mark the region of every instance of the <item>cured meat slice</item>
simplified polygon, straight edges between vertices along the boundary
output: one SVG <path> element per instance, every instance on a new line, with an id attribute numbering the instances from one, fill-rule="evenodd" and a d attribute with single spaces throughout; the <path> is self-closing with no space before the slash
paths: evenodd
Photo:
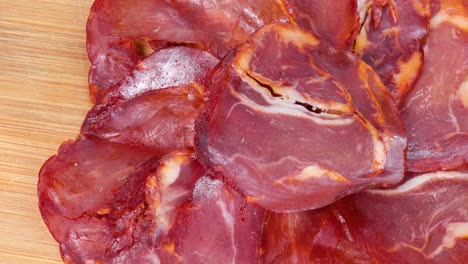
<path id="1" fill-rule="evenodd" d="M 182 46 L 178 46 L 161 50 L 154 53 L 137 64 L 131 75 L 129 75 L 118 85 L 114 86 L 108 90 L 104 90 L 101 94 L 96 94 L 97 101 L 103 104 L 110 103 L 120 99 L 128 100 L 137 96 L 147 91 L 176 86 L 185 86 L 194 83 L 205 85 L 212 70 L 219 60 L 207 52 Z"/>
<path id="2" fill-rule="evenodd" d="M 151 151 L 134 147 L 113 143 L 96 138 L 81 138 L 76 141 L 64 143 L 61 147 L 58 154 L 49 159 L 43 166 L 40 173 L 38 186 L 39 206 L 42 216 L 55 239 L 61 243 L 60 247 L 64 261 L 71 263 L 86 263 L 86 260 L 104 257 L 107 251 L 119 250 L 132 241 L 131 233 L 125 229 L 115 227 L 119 224 L 129 226 L 139 214 L 136 210 L 126 210 L 133 207 L 144 198 L 143 190 L 146 176 L 154 171 L 158 161 Z M 122 215 L 117 222 L 112 218 L 116 215 Z M 131 199 L 125 193 L 132 193 Z M 115 241 L 116 236 L 120 238 Z"/>
<path id="3" fill-rule="evenodd" d="M 165 46 L 163 42 L 187 43 L 207 50 L 217 56 L 222 57 L 230 50 L 246 40 L 249 35 L 264 24 L 275 22 L 285 22 L 289 19 L 280 0 L 253 1 L 249 0 L 221 1 L 187 1 L 139 0 L 135 1 L 117 0 L 96 0 L 92 7 L 87 26 L 87 48 L 92 67 L 90 73 L 90 85 L 91 97 L 94 98 L 99 91 L 108 89 L 124 78 L 137 64 L 139 57 L 134 49 L 133 40 L 144 38 L 148 40 L 160 40 L 164 42 L 150 41 L 151 46 Z"/>
<path id="4" fill-rule="evenodd" d="M 371 0 L 367 18 L 356 41 L 355 52 L 361 56 L 363 60 L 371 66 L 377 73 L 392 94 L 395 101 L 399 104 L 406 94 L 410 91 L 420 72 L 423 60 L 423 55 L 422 46 L 429 29 L 430 7 L 430 0 Z"/>
<path id="5" fill-rule="evenodd" d="M 153 153 L 148 150 L 109 142 L 99 139 L 81 138 L 74 142 L 65 142 L 60 148 L 57 155 L 50 158 L 43 166 L 40 173 L 38 189 L 41 209 L 53 207 L 53 211 L 69 218 L 76 218 L 87 212 L 94 212 L 98 214 L 107 214 L 112 204 L 113 195 L 125 182 L 128 177 L 134 172 L 136 167 L 152 159 Z"/>
<path id="6" fill-rule="evenodd" d="M 285 0 L 285 5 L 288 11 L 292 16 L 297 24 L 303 28 L 309 30 L 322 38 L 336 48 L 341 49 L 351 50 L 360 27 L 360 20 L 356 0 L 328 1 L 330 0 Z"/>
<path id="7" fill-rule="evenodd" d="M 317 210 L 290 214 L 270 213 L 267 218 L 262 237 L 262 249 L 264 253 L 261 257 L 263 263 L 465 263 L 468 256 L 468 197 L 465 193 L 468 189 L 468 172 L 438 172 L 418 175 L 395 189 L 389 190 L 372 190 L 349 196 L 328 207 Z"/>
<path id="8" fill-rule="evenodd" d="M 435 14 L 431 20 L 431 30 L 428 36 L 424 51 L 425 58 L 424 67 L 420 77 L 402 105 L 401 113 L 408 133 L 408 171 L 427 172 L 437 170 L 455 169 L 468 161 L 468 43 L 468 10 L 463 1 L 440 1 L 441 5 L 439 12 Z"/>
<path id="9" fill-rule="evenodd" d="M 250 201 L 274 211 L 294 211 L 317 208 L 326 205 L 343 196 L 371 186 L 395 184 L 403 178 L 405 139 L 403 128 L 389 95 L 372 69 L 349 52 L 334 50 L 323 44 L 314 35 L 288 24 L 273 24 L 264 27 L 252 36 L 248 42 L 240 47 L 234 55 L 228 56 L 221 66 L 213 73 L 210 89 L 212 93 L 205 111 L 197 122 L 196 149 L 204 164 L 225 177 L 227 182 L 238 188 Z"/>
<path id="10" fill-rule="evenodd" d="M 227 187 L 219 180 L 214 180 L 204 176 L 197 182 L 193 194 L 193 201 L 188 208 L 180 212 L 176 223 L 163 244 L 161 257 L 162 263 L 255 263 L 258 259 L 260 234 L 264 218 L 264 210 L 248 203 L 238 194 Z"/>
<path id="11" fill-rule="evenodd" d="M 41 212 L 51 232 L 57 241 L 61 243 L 61 250 L 64 260 L 71 263 L 88 263 L 92 262 L 115 263 L 154 263 L 158 260 L 157 247 L 175 221 L 176 209 L 189 201 L 196 182 L 206 171 L 193 157 L 191 150 L 178 150 L 167 155 L 158 162 L 153 160 L 145 165 L 138 167 L 126 178 L 126 182 L 119 187 L 109 188 L 113 192 L 90 192 L 84 182 L 90 178 L 93 174 L 83 174 L 75 175 L 74 184 L 67 182 L 67 185 L 60 186 L 57 179 L 61 179 L 71 171 L 73 167 L 66 169 L 49 171 L 49 168 L 55 168 L 56 163 L 53 159 L 45 165 L 41 173 L 39 188 Z M 60 208 L 71 205 L 62 203 L 64 198 L 54 193 L 65 194 L 63 190 L 68 185 L 73 185 L 73 191 L 68 191 L 66 197 L 76 205 L 72 212 Z M 127 160 L 113 158 L 113 164 L 129 166 Z M 79 202 L 89 203 L 91 201 L 99 205 L 85 210 Z M 116 181 L 108 179 L 109 187 L 117 186 Z M 101 157 L 101 163 L 110 161 L 106 157 Z M 89 156 L 83 163 L 91 165 Z M 63 159 L 68 152 L 58 156 Z M 112 166 L 106 170 L 112 172 Z M 113 170 L 118 171 L 119 165 Z M 79 216 L 74 218 L 77 211 Z M 92 151 L 99 151 L 95 147 Z"/>
<path id="12" fill-rule="evenodd" d="M 132 99 L 111 104 L 101 105 L 97 105 L 89 112 L 80 132 L 84 135 L 99 137 L 114 142 L 123 143 L 140 147 L 150 148 L 156 154 L 162 155 L 177 148 L 186 147 L 193 147 L 195 120 L 199 111 L 203 104 L 203 87 L 198 84 L 194 83 L 187 86 L 173 87 L 151 91 L 145 93 Z"/>

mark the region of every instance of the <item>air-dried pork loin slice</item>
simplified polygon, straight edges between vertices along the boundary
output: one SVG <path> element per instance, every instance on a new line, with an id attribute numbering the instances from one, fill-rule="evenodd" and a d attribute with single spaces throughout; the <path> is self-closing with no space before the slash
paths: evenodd
<path id="1" fill-rule="evenodd" d="M 195 120 L 203 103 L 204 88 L 198 84 L 194 83 L 186 86 L 174 87 L 150 91 L 129 100 L 121 101 L 111 104 L 97 105 L 89 112 L 83 125 L 81 131 L 83 135 L 99 137 L 114 142 L 123 143 L 140 147 L 151 148 L 154 153 L 164 154 L 176 148 L 187 147 L 193 147 Z"/>
<path id="2" fill-rule="evenodd" d="M 268 213 L 262 237 L 262 263 L 461 263 L 465 263 L 468 256 L 468 172 L 438 172 L 418 175 L 395 189 L 383 190 L 370 190 L 349 196 L 327 207 L 317 210 L 290 214 Z"/>
<path id="3" fill-rule="evenodd" d="M 122 82 L 97 95 L 97 102 L 102 104 L 115 102 L 117 100 L 127 100 L 135 97 L 147 91 L 176 86 L 185 86 L 194 83 L 205 85 L 208 81 L 210 73 L 219 60 L 208 52 L 197 49 L 182 46 L 178 46 L 164 49 L 154 53 L 143 60 L 136 65 L 134 70 L 126 76 Z"/>
<path id="4" fill-rule="evenodd" d="M 205 111 L 197 122 L 196 148 L 200 157 L 206 165 L 223 175 L 228 182 L 240 190 L 248 200 L 273 211 L 294 211 L 317 208 L 326 205 L 343 196 L 371 186 L 395 184 L 403 178 L 405 139 L 403 129 L 389 95 L 372 69 L 351 53 L 330 48 L 313 35 L 289 24 L 271 24 L 258 31 L 215 71 L 209 88 L 212 93 Z"/>
<path id="5" fill-rule="evenodd" d="M 355 50 L 362 58 L 366 62 L 374 69 L 392 94 L 395 101 L 399 103 L 411 89 L 415 81 L 419 75 L 423 60 L 423 55 L 422 46 L 429 29 L 430 7 L 429 0 L 371 0 L 367 18 L 362 28 L 356 41 Z"/>
<path id="6" fill-rule="evenodd" d="M 439 1 L 442 5 L 437 13 L 431 18 L 431 28 L 424 50 L 424 68 L 414 88 L 403 103 L 401 112 L 408 134 L 408 171 L 427 172 L 438 170 L 455 169 L 468 161 L 468 12 L 468 7 L 461 1 Z"/>
<path id="7" fill-rule="evenodd" d="M 286 8 L 299 26 L 316 34 L 336 48 L 349 50 L 352 49 L 353 44 L 360 27 L 360 20 L 356 0 L 342 0 L 338 1 L 322 0 L 284 0 Z"/>
<path id="8" fill-rule="evenodd" d="M 281 1 L 277 0 L 267 0 L 259 1 L 245 0 L 223 1 L 219 0 L 209 1 L 188 1 L 138 0 L 134 1 L 120 0 L 96 0 L 92 7 L 87 26 L 87 48 L 92 67 L 90 73 L 90 81 L 91 97 L 95 98 L 100 91 L 108 89 L 124 78 L 134 67 L 140 58 L 135 51 L 133 43 L 134 39 L 160 40 L 164 42 L 183 43 L 190 44 L 209 51 L 217 56 L 222 57 L 230 50 L 246 40 L 249 35 L 263 25 L 273 22 L 288 22 L 288 16 Z"/>
<path id="9" fill-rule="evenodd" d="M 230 263 L 256 263 L 258 257 L 260 236 L 264 220 L 264 209 L 248 203 L 242 197 L 219 180 L 203 177 L 197 182 L 193 192 L 193 198 L 190 204 L 178 213 L 177 221 L 163 243 L 161 257 L 162 263 L 203 263 L 207 264 Z"/>
<path id="10" fill-rule="evenodd" d="M 81 170 L 81 174 L 74 174 L 74 178 L 66 183 L 62 181 L 66 175 L 73 175 L 74 165 L 55 170 L 58 164 L 53 160 L 46 164 L 40 175 L 39 195 L 41 212 L 51 232 L 57 241 L 61 243 L 61 250 L 64 260 L 73 263 L 95 263 L 100 261 L 104 263 L 153 263 L 158 258 L 157 247 L 175 222 L 178 208 L 189 201 L 196 182 L 205 172 L 204 168 L 194 159 L 192 150 L 177 150 L 167 155 L 160 160 L 150 160 L 137 167 L 131 172 L 120 170 L 122 166 L 135 167 L 129 161 L 132 153 L 134 159 L 140 158 L 134 153 L 128 152 L 128 156 L 119 158 L 107 148 L 103 149 L 110 154 L 93 159 L 99 159 L 101 166 L 94 166 L 106 171 L 90 170 Z M 81 153 L 99 152 L 103 145 L 87 145 L 88 149 L 81 148 Z M 91 179 L 96 176 L 107 180 L 108 186 L 92 185 Z M 89 166 L 96 165 L 90 162 L 93 158 L 87 157 L 77 161 Z M 124 183 L 120 183 L 116 177 L 109 177 L 118 172 L 126 177 Z M 71 159 L 70 152 L 62 153 L 57 157 L 62 160 Z M 83 208 L 83 204 L 93 203 L 97 206 Z M 112 166 L 102 167 L 112 162 Z M 82 143 L 75 143 L 82 147 Z M 62 209 L 66 205 L 66 210 Z"/>

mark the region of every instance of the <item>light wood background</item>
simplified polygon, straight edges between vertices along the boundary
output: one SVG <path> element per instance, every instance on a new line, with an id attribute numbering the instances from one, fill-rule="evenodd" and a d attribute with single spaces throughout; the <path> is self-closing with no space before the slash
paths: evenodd
<path id="1" fill-rule="evenodd" d="M 89 66 L 85 48 L 85 25 L 92 0 L 0 0 L 0 264 L 47 263 L 62 263 L 57 243 L 51 237 L 38 211 L 36 189 L 38 171 L 45 160 L 55 153 L 61 142 L 67 139 L 76 137 L 81 123 L 87 111 L 91 106 L 88 98 L 87 77 Z"/>

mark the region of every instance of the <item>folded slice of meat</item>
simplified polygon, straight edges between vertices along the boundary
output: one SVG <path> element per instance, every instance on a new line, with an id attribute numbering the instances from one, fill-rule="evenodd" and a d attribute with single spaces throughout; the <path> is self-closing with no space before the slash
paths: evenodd
<path id="1" fill-rule="evenodd" d="M 461 263 L 465 263 L 468 256 L 468 197 L 466 193 L 468 189 L 468 172 L 438 172 L 418 175 L 395 189 L 366 191 L 345 198 L 328 207 L 317 210 L 290 214 L 268 213 L 262 237 L 262 263 Z"/>
<path id="2" fill-rule="evenodd" d="M 298 25 L 305 29 L 309 30 L 322 38 L 336 48 L 341 49 L 351 50 L 353 46 L 356 36 L 360 28 L 360 20 L 356 0 L 343 0 L 339 1 L 319 0 L 284 0 L 286 8 Z"/>
<path id="3" fill-rule="evenodd" d="M 406 94 L 410 91 L 420 72 L 423 60 L 423 53 L 422 48 L 424 41 L 429 29 L 430 7 L 430 0 L 371 0 L 367 17 L 356 41 L 355 52 L 361 56 L 363 60 L 371 66 L 377 73 L 392 94 L 395 101 L 399 104 Z"/>
<path id="4" fill-rule="evenodd" d="M 259 243 L 264 217 L 264 210 L 248 203 L 238 194 L 218 180 L 214 180 L 204 176 L 197 182 L 194 190 L 192 203 L 179 213 L 176 223 L 161 247 L 161 263 L 214 263 L 256 263 L 259 252 Z"/>
<path id="5" fill-rule="evenodd" d="M 230 50 L 246 40 L 249 35 L 264 24 L 275 22 L 288 22 L 288 16 L 281 1 L 277 0 L 254 1 L 248 0 L 223 1 L 219 0 L 211 1 L 187 1 L 139 0 L 135 1 L 117 0 L 96 0 L 92 7 L 87 26 L 87 45 L 89 58 L 92 64 L 89 77 L 91 96 L 93 100 L 102 91 L 111 87 L 124 78 L 136 65 L 140 57 L 135 51 L 133 41 L 142 38 L 149 40 L 152 46 L 164 46 L 164 42 L 185 43 L 207 50 L 217 56 L 222 57 Z"/>
<path id="6" fill-rule="evenodd" d="M 122 82 L 96 95 L 97 102 L 103 104 L 115 102 L 117 100 L 127 100 L 135 97 L 147 91 L 176 86 L 185 86 L 194 83 L 205 85 L 213 68 L 220 61 L 215 57 L 207 52 L 197 49 L 182 46 L 178 46 L 164 49 L 154 53 L 137 64 L 131 74 L 127 73 L 128 74 Z"/>
<path id="7" fill-rule="evenodd" d="M 210 86 L 212 93 L 205 111 L 197 122 L 196 149 L 203 162 L 221 175 L 252 202 L 274 211 L 294 211 L 317 208 L 329 204 L 339 197 L 373 186 L 396 184 L 403 178 L 405 139 L 403 128 L 389 94 L 371 68 L 349 52 L 334 50 L 325 45 L 315 36 L 297 27 L 287 24 L 271 24 L 258 31 L 214 72 Z"/>
<path id="8" fill-rule="evenodd" d="M 149 148 L 156 154 L 162 155 L 176 148 L 189 147 L 193 147 L 195 120 L 203 103 L 204 88 L 198 84 L 194 83 L 186 86 L 173 87 L 151 91 L 145 93 L 132 99 L 103 105 L 96 105 L 88 114 L 85 121 L 82 126 L 81 132 L 83 135 L 99 137 L 114 142 L 123 143 L 135 146 Z"/>
<path id="9" fill-rule="evenodd" d="M 441 5 L 440 10 L 431 18 L 431 28 L 424 50 L 425 61 L 423 70 L 420 77 L 402 105 L 401 113 L 405 123 L 408 134 L 408 171 L 425 172 L 443 169 L 455 169 L 468 161 L 468 26 L 468 7 L 460 1 L 440 1 Z"/>

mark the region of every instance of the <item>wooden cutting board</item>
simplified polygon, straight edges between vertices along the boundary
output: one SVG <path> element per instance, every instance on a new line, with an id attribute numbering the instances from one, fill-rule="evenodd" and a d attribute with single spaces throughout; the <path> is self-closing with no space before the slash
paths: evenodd
<path id="1" fill-rule="evenodd" d="M 0 0 L 0 260 L 0 264 L 45 263 L 62 263 L 58 246 L 49 233 L 38 211 L 36 189 L 38 171 L 46 159 L 55 153 L 61 142 L 77 136 L 81 122 L 91 105 L 88 98 L 87 83 L 87 74 L 89 67 L 85 46 L 85 31 L 86 21 L 92 0 Z"/>

